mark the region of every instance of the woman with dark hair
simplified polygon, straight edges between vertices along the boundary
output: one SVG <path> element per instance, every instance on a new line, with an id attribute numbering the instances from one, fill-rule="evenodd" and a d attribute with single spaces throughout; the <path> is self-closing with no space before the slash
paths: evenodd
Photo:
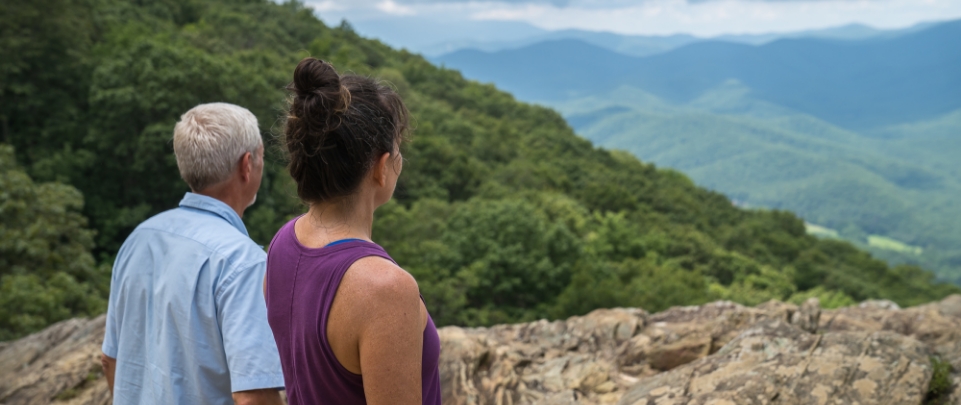
<path id="1" fill-rule="evenodd" d="M 299 197 L 310 206 L 308 213 L 287 223 L 273 239 L 268 254 L 265 290 L 269 322 L 279 349 L 289 404 L 419 404 L 441 405 L 438 366 L 440 343 L 436 328 L 422 300 L 415 279 L 396 264 L 382 248 L 371 241 L 374 210 L 391 199 L 403 163 L 399 148 L 407 131 L 408 113 L 398 94 L 371 78 L 353 75 L 339 75 L 330 64 L 310 57 L 299 62 L 288 90 L 292 91 L 283 142 L 290 159 L 288 170 L 296 183 Z"/>

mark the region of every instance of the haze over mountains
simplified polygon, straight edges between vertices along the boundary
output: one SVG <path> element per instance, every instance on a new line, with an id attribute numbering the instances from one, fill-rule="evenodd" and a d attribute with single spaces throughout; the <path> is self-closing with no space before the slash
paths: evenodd
<path id="1" fill-rule="evenodd" d="M 578 133 L 605 147 L 628 150 L 644 160 L 683 171 L 700 184 L 723 192 L 740 204 L 796 211 L 810 222 L 829 227 L 825 232 L 874 247 L 875 252 L 889 259 L 921 263 L 937 270 L 944 278 L 961 281 L 961 181 L 961 73 L 961 20 L 897 31 L 859 30 L 855 26 L 834 30 L 836 36 L 797 35 L 755 45 L 722 40 L 692 42 L 642 58 L 578 39 L 547 40 L 519 48 L 494 51 L 464 49 L 437 57 L 435 61 L 482 82 L 492 82 L 523 100 L 539 102 L 559 109 Z"/>
<path id="2" fill-rule="evenodd" d="M 486 20 L 469 20 L 439 21 L 435 19 L 420 17 L 406 17 L 350 21 L 357 30 L 367 36 L 373 37 L 398 48 L 405 48 L 432 58 L 463 49 L 472 49 L 492 52 L 520 48 L 547 41 L 562 40 L 577 40 L 620 53 L 633 56 L 647 56 L 667 51 L 696 42 L 715 41 L 760 45 L 784 38 L 813 38 L 851 40 L 899 36 L 927 28 L 935 23 L 921 23 L 903 29 L 883 30 L 860 24 L 851 24 L 837 27 L 780 33 L 756 34 L 730 34 L 707 38 L 686 34 L 664 35 L 628 35 L 608 32 L 567 29 L 549 31 L 523 22 Z"/>

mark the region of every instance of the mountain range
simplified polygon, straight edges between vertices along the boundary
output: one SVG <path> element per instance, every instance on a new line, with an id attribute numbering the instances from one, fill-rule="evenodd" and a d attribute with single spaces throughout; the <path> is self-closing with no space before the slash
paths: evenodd
<path id="1" fill-rule="evenodd" d="M 779 40 L 759 46 L 718 41 L 698 42 L 667 52 L 647 57 L 632 57 L 578 40 L 548 41 L 522 48 L 495 52 L 462 50 L 438 57 L 436 61 L 481 81 L 492 82 L 526 100 L 549 102 L 605 92 L 622 85 L 631 85 L 673 102 L 688 102 L 728 80 L 735 79 L 750 87 L 753 97 L 818 117 L 847 128 L 862 129 L 931 118 L 961 108 L 961 100 L 956 89 L 961 89 L 961 46 L 944 46 L 961 39 L 961 21 L 954 21 L 902 36 L 851 41 L 804 38 Z"/>
<path id="2" fill-rule="evenodd" d="M 842 26 L 792 32 L 753 34 L 730 34 L 711 37 L 700 37 L 688 34 L 658 35 L 634 35 L 574 29 L 546 30 L 523 22 L 487 20 L 460 20 L 444 21 L 414 16 L 352 21 L 352 25 L 363 34 L 380 40 L 398 48 L 404 48 L 431 57 L 435 57 L 462 49 L 474 49 L 493 52 L 520 48 L 547 41 L 562 40 L 579 40 L 602 48 L 632 56 L 647 56 L 668 51 L 689 44 L 706 41 L 715 41 L 759 45 L 785 38 L 816 38 L 842 40 L 859 40 L 871 38 L 890 38 L 921 30 L 934 24 L 927 22 L 900 29 L 880 29 L 861 24 L 850 24 Z"/>

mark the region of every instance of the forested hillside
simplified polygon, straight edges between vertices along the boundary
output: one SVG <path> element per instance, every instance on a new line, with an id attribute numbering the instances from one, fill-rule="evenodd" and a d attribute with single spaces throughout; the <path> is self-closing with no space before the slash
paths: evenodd
<path id="1" fill-rule="evenodd" d="M 742 205 L 787 209 L 820 226 L 833 228 L 822 235 L 848 239 L 894 262 L 914 262 L 937 272 L 942 279 L 961 284 L 961 206 L 955 203 L 961 196 L 961 165 L 955 157 L 961 146 L 955 136 L 961 115 L 957 112 L 929 122 L 888 127 L 869 136 L 834 126 L 816 118 L 752 99 L 745 85 L 733 82 L 712 90 L 687 105 L 673 105 L 637 89 L 623 87 L 607 94 L 574 100 L 557 106 L 577 132 L 601 146 L 627 150 L 644 160 L 681 170 L 702 186 L 720 191 Z"/>
<path id="2" fill-rule="evenodd" d="M 828 308 L 867 298 L 888 298 L 905 305 L 929 301 L 960 290 L 934 283 L 932 274 L 913 266 L 891 267 L 846 243 L 807 236 L 803 222 L 789 212 L 738 209 L 723 195 L 700 188 L 682 174 L 640 162 L 629 154 L 596 148 L 574 134 L 562 117 L 552 110 L 518 102 L 492 86 L 465 80 L 458 72 L 435 67 L 421 57 L 358 36 L 348 25 L 326 27 L 302 4 L 252 0 L 195 1 L 45 0 L 5 2 L 0 6 L 0 117 L 3 140 L 14 148 L 17 162 L 5 156 L 0 164 L 0 286 L 3 290 L 0 339 L 23 335 L 49 322 L 102 309 L 104 274 L 121 242 L 139 222 L 176 204 L 187 189 L 178 176 L 170 142 L 173 126 L 180 114 L 200 102 L 227 101 L 247 107 L 257 115 L 270 148 L 260 197 L 244 218 L 254 240 L 265 244 L 282 224 L 305 209 L 295 198 L 274 140 L 285 96 L 282 90 L 298 60 L 309 55 L 329 60 L 340 70 L 376 76 L 393 84 L 408 102 L 416 127 L 395 199 L 377 213 L 374 236 L 416 279 L 438 324 L 479 325 L 585 313 L 597 307 L 639 306 L 652 311 L 724 298 L 750 304 L 776 298 L 795 301 L 817 295 Z M 30 207 L 50 205 L 27 222 L 7 207 Z M 49 246 L 70 246 L 69 253 L 34 248 L 23 235 L 42 239 Z"/>
<path id="3" fill-rule="evenodd" d="M 826 230 L 820 234 L 844 238 L 895 263 L 914 263 L 936 271 L 940 278 L 961 285 L 961 186 L 957 135 L 961 129 L 961 69 L 961 48 L 953 45 L 961 40 L 961 20 L 928 24 L 858 40 L 784 39 L 758 46 L 717 41 L 699 42 L 646 58 L 633 57 L 580 41 L 545 42 L 518 49 L 489 53 L 465 49 L 436 59 L 469 77 L 492 82 L 526 100 L 536 100 L 561 111 L 579 134 L 603 147 L 628 150 L 642 160 L 681 170 L 698 184 L 720 192 L 746 206 L 788 209 Z"/>

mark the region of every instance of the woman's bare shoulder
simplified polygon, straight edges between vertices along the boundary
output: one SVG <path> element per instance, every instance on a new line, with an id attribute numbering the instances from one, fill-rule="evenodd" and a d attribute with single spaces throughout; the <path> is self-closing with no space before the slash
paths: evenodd
<path id="1" fill-rule="evenodd" d="M 420 305 L 420 292 L 416 281 L 411 274 L 391 261 L 380 257 L 372 256 L 357 260 L 348 270 L 341 284 L 348 287 L 354 300 L 364 301 L 362 306 L 374 309 L 378 307 L 394 305 L 409 306 L 415 307 Z"/>

